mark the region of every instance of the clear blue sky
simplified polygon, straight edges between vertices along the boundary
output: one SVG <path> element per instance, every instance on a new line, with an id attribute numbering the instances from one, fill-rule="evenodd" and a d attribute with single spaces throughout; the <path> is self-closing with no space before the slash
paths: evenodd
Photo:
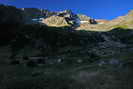
<path id="1" fill-rule="evenodd" d="M 54 11 L 58 11 L 67 9 L 71 9 L 72 10 L 76 13 L 80 13 L 85 14 L 94 18 L 105 19 L 112 19 L 118 16 L 126 14 L 129 10 L 133 9 L 133 0 L 0 0 L 0 4 L 6 4 L 15 6 L 19 8 L 26 7 L 32 7 L 48 9 Z"/>

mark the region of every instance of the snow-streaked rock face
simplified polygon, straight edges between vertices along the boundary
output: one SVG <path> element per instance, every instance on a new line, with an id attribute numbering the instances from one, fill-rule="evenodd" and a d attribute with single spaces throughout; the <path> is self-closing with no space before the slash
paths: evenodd
<path id="1" fill-rule="evenodd" d="M 42 22 L 44 18 L 35 18 L 31 20 L 34 22 L 42 23 Z"/>
<path id="2" fill-rule="evenodd" d="M 97 23 L 95 19 L 92 19 L 92 18 L 82 14 L 76 14 L 71 11 L 72 10 L 67 10 L 56 12 L 54 12 L 46 10 L 34 8 L 22 8 L 20 9 L 24 12 L 24 16 L 25 15 L 28 22 L 25 23 L 42 23 L 49 25 L 48 24 L 49 24 L 52 25 L 49 23 L 45 23 L 44 20 L 52 17 L 57 17 L 57 16 L 65 19 L 68 23 L 69 25 L 69 23 L 73 25 L 71 26 L 75 26 L 79 25 L 80 26 L 82 24 L 92 24 Z M 57 18 L 56 20 L 59 22 Z M 54 21 L 52 18 L 51 23 L 52 21 L 52 20 Z M 60 26 L 55 25 L 58 27 Z M 53 26 L 55 26 L 54 24 Z"/>

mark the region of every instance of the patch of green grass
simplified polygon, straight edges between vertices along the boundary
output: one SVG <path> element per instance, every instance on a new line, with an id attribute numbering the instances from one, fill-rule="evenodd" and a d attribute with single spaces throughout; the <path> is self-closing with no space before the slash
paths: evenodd
<path id="1" fill-rule="evenodd" d="M 113 28 L 117 28 L 124 29 L 128 29 L 128 26 L 126 25 L 117 25 L 113 26 Z"/>

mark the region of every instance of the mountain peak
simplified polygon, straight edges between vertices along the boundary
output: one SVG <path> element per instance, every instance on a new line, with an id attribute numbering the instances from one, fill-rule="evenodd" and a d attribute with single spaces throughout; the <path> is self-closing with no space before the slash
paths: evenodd
<path id="1" fill-rule="evenodd" d="M 132 16 L 133 16 L 133 10 L 130 10 L 127 15 Z"/>

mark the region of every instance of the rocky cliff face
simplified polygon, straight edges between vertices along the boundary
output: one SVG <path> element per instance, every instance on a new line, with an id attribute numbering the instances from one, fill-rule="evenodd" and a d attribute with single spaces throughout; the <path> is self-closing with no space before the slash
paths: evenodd
<path id="1" fill-rule="evenodd" d="M 42 23 L 43 23 L 49 26 L 61 27 L 66 26 L 71 26 L 75 24 L 76 24 L 76 18 L 77 18 L 75 14 L 70 10 L 66 10 L 64 11 L 58 12 L 55 14 L 45 19 L 43 19 Z"/>
<path id="2" fill-rule="evenodd" d="M 70 26 L 70 23 L 69 25 L 70 21 L 66 22 L 68 21 L 63 17 L 57 16 L 51 16 L 51 17 L 44 19 L 43 19 L 42 23 L 46 24 L 47 26 L 60 27 L 66 26 Z"/>
<path id="3" fill-rule="evenodd" d="M 108 21 L 110 20 L 98 19 L 94 19 L 85 15 L 81 14 L 75 14 L 70 10 L 64 10 L 66 11 L 56 12 L 47 12 L 47 16 L 48 17 L 44 18 L 45 19 L 41 22 L 49 26 L 54 26 L 58 27 L 63 26 L 67 26 L 73 27 L 77 30 L 84 30 L 99 31 L 108 31 L 115 28 L 120 28 L 118 27 L 122 28 L 131 29 L 133 28 L 132 22 L 133 22 L 132 16 L 133 18 L 133 13 L 132 13 L 133 11 L 130 11 L 127 15 L 118 17 L 115 19 Z M 56 19 L 56 21 L 56 22 L 61 23 L 59 24 L 54 23 Z M 63 17 L 63 22 L 59 19 L 62 19 Z M 55 19 L 53 19 L 54 17 Z M 65 21 L 65 25 L 64 24 Z M 62 25 L 60 24 L 62 23 Z"/>
<path id="4" fill-rule="evenodd" d="M 32 19 L 38 21 L 46 25 L 51 26 L 61 27 L 62 26 L 67 26 L 65 25 L 64 25 L 64 21 L 66 25 L 67 23 L 67 25 L 76 27 L 81 24 L 97 24 L 97 21 L 96 20 L 89 17 L 85 15 L 81 14 L 74 14 L 71 10 L 67 10 L 58 12 L 52 12 L 47 10 L 32 8 L 22 8 L 23 11 L 25 16 L 26 17 L 30 19 Z M 42 18 L 41 22 L 39 19 L 39 18 Z M 56 19 L 56 23 L 54 23 L 55 21 Z M 62 18 L 63 20 L 63 21 L 61 20 Z M 58 25 L 57 23 L 58 21 Z"/>

